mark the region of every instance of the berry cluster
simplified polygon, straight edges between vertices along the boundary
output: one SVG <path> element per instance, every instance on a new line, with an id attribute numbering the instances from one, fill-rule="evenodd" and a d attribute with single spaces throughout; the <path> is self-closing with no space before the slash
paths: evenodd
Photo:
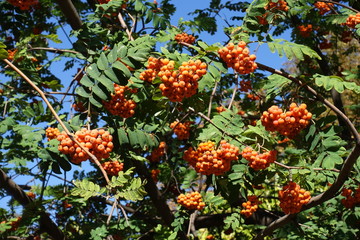
<path id="1" fill-rule="evenodd" d="M 206 72 L 207 64 L 198 60 L 195 61 L 191 60 L 182 63 L 178 70 L 174 70 L 175 62 L 165 59 L 161 62 L 164 64 L 161 68 L 158 74 L 162 82 L 159 87 L 162 92 L 162 95 L 166 97 L 173 102 L 181 102 L 184 98 L 188 98 L 196 94 L 198 87 L 198 81 Z"/>
<path id="2" fill-rule="evenodd" d="M 123 170 L 123 168 L 124 164 L 118 161 L 108 161 L 101 164 L 104 169 L 108 175 L 114 176 L 118 176 L 118 173 Z"/>
<path id="3" fill-rule="evenodd" d="M 111 100 L 107 102 L 105 101 L 103 102 L 104 106 L 111 114 L 119 116 L 124 118 L 128 118 L 133 116 L 135 112 L 134 109 L 136 108 L 136 104 L 134 100 L 130 99 L 126 99 L 127 94 L 135 93 L 138 91 L 135 89 L 131 89 L 127 86 L 122 86 L 115 84 L 114 85 L 115 93 L 111 95 Z"/>
<path id="4" fill-rule="evenodd" d="M 56 139 L 57 137 L 60 133 L 59 129 L 57 128 L 48 127 L 45 131 L 46 133 L 46 137 L 47 137 L 49 141 L 53 139 Z"/>
<path id="5" fill-rule="evenodd" d="M 194 122 L 190 121 L 186 121 L 183 123 L 176 121 L 175 121 L 170 124 L 170 129 L 171 127 L 179 140 L 184 140 L 189 139 L 190 135 L 190 132 L 191 124 Z"/>
<path id="6" fill-rule="evenodd" d="M 298 107 L 296 103 L 291 103 L 289 111 L 284 112 L 277 106 L 271 106 L 268 111 L 264 111 L 261 117 L 261 121 L 267 131 L 277 131 L 281 134 L 291 139 L 295 137 L 302 129 L 306 128 L 309 123 L 309 121 L 312 117 L 312 113 L 308 112 L 306 104 L 302 104 Z"/>
<path id="7" fill-rule="evenodd" d="M 241 210 L 241 212 L 240 213 L 246 217 L 250 217 L 258 208 L 258 205 L 262 204 L 260 203 L 262 202 L 258 200 L 257 196 L 254 195 L 248 196 L 248 201 L 242 203 L 242 207 L 246 209 Z"/>
<path id="8" fill-rule="evenodd" d="M 19 7 L 21 11 L 22 10 L 28 10 L 33 6 L 38 4 L 39 3 L 38 0 L 7 0 L 10 4 L 16 7 Z"/>
<path id="9" fill-rule="evenodd" d="M 283 0 L 279 0 L 276 2 L 274 2 L 270 0 L 270 1 L 266 7 L 265 5 L 265 9 L 273 12 L 278 11 L 288 11 L 289 7 L 287 6 L 287 2 Z"/>
<path id="10" fill-rule="evenodd" d="M 157 147 L 159 148 L 154 149 L 148 157 L 147 157 L 150 162 L 158 162 L 160 161 L 160 157 L 164 155 L 165 153 L 165 149 L 166 151 L 167 146 L 165 142 L 160 142 L 159 146 Z"/>
<path id="11" fill-rule="evenodd" d="M 296 28 L 299 30 L 299 34 L 303 37 L 305 38 L 309 37 L 312 31 L 313 31 L 313 27 L 312 24 L 309 24 L 305 25 L 301 25 Z"/>
<path id="12" fill-rule="evenodd" d="M 167 61 L 166 59 L 158 59 L 153 57 L 149 57 L 148 60 L 148 65 L 146 70 L 141 73 L 140 74 L 139 78 L 144 81 L 151 83 L 156 77 L 161 68 Z"/>
<path id="13" fill-rule="evenodd" d="M 154 169 L 152 170 L 151 171 L 151 176 L 154 182 L 158 182 L 158 176 L 160 172 L 160 170 L 158 169 Z"/>
<path id="14" fill-rule="evenodd" d="M 103 129 L 97 130 L 88 130 L 84 128 L 84 129 L 76 132 L 74 137 L 80 144 L 98 159 L 109 158 L 109 153 L 113 150 L 112 135 L 108 132 Z M 78 164 L 88 159 L 89 157 L 87 153 L 81 148 L 64 132 L 63 132 L 57 136 L 57 140 L 61 142 L 58 147 L 59 151 L 70 156 L 72 163 Z"/>
<path id="15" fill-rule="evenodd" d="M 302 189 L 300 187 L 297 183 L 293 182 L 289 182 L 289 184 L 284 186 L 282 190 L 280 190 L 278 194 L 280 202 L 280 206 L 284 213 L 288 214 L 292 214 L 300 212 L 301 208 L 304 204 L 308 203 L 311 197 L 309 192 Z"/>
<path id="16" fill-rule="evenodd" d="M 243 158 L 245 158 L 248 162 L 249 160 L 249 166 L 255 170 L 257 171 L 266 168 L 277 159 L 277 151 L 275 150 L 268 151 L 260 154 L 260 153 L 254 150 L 250 147 L 249 146 L 244 148 L 241 154 Z"/>
<path id="17" fill-rule="evenodd" d="M 230 43 L 226 46 L 218 50 L 220 57 L 227 65 L 227 66 L 232 68 L 237 72 L 240 74 L 247 74 L 253 72 L 254 72 L 258 65 L 254 62 L 256 58 L 255 54 L 249 55 L 250 51 L 249 50 L 246 46 L 246 44 L 244 41 L 240 41 L 237 46 L 232 43 Z"/>
<path id="18" fill-rule="evenodd" d="M 359 187 L 354 191 L 351 189 L 343 188 L 342 191 L 341 195 L 345 197 L 345 199 L 342 199 L 341 202 L 342 203 L 344 207 L 348 208 L 352 208 L 360 203 L 360 184 Z"/>
<path id="19" fill-rule="evenodd" d="M 327 3 L 319 1 L 315 3 L 314 2 L 315 9 L 316 7 L 319 11 L 319 14 L 322 15 L 326 14 L 326 13 L 331 11 L 334 5 L 333 3 Z"/>
<path id="20" fill-rule="evenodd" d="M 223 140 L 222 140 L 218 149 L 215 148 L 215 143 L 211 141 L 200 143 L 196 151 L 191 147 L 187 150 L 185 152 L 183 157 L 191 166 L 195 168 L 196 172 L 201 173 L 207 175 L 213 174 L 217 175 L 221 175 L 230 170 L 231 162 L 238 159 L 239 151 L 238 147 L 230 144 Z"/>
<path id="21" fill-rule="evenodd" d="M 192 35 L 185 33 L 180 33 L 175 36 L 175 41 L 179 43 L 183 43 L 192 44 L 195 42 L 195 37 Z"/>
<path id="22" fill-rule="evenodd" d="M 193 193 L 180 194 L 177 199 L 178 204 L 179 204 L 188 209 L 189 210 L 201 210 L 205 207 L 205 203 L 202 201 L 202 197 L 200 193 L 198 192 L 191 192 Z"/>
<path id="23" fill-rule="evenodd" d="M 345 25 L 349 27 L 350 28 L 355 28 L 356 26 L 356 25 L 360 24 L 360 13 L 355 14 L 357 15 L 349 15 L 349 16 L 346 21 Z"/>

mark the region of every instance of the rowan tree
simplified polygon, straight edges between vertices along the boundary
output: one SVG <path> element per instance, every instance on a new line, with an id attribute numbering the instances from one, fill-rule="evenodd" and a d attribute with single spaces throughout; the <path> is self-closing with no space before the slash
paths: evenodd
<path id="1" fill-rule="evenodd" d="M 215 239 L 360 239 L 360 168 L 359 81 L 360 71 L 358 58 L 360 31 L 360 4 L 356 1 L 267 0 L 239 1 L 210 0 L 200 9 L 195 9 L 188 15 L 190 20 L 173 20 L 179 4 L 169 0 L 58 0 L 5 0 L 0 2 L 0 67 L 1 71 L 0 94 L 0 197 L 0 233 L 2 239 Z M 263 49 L 270 49 L 271 66 L 264 64 Z M 273 66 L 284 56 L 291 67 Z M 209 36 L 218 36 L 222 40 L 213 44 Z M 62 72 L 70 73 L 70 80 Z"/>

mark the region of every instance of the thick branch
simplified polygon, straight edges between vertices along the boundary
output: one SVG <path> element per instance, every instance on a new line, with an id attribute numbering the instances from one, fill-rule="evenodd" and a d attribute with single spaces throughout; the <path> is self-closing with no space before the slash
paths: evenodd
<path id="1" fill-rule="evenodd" d="M 22 190 L 20 186 L 16 184 L 13 180 L 9 178 L 5 172 L 1 169 L 0 170 L 0 188 L 2 188 L 6 190 L 9 195 L 10 195 L 23 206 L 25 207 L 26 206 L 32 202 L 31 198 Z M 64 240 L 65 238 L 64 234 L 45 212 L 41 211 L 43 212 L 40 212 L 40 225 L 53 239 L 58 240 Z"/>
<path id="2" fill-rule="evenodd" d="M 82 22 L 76 9 L 71 0 L 57 0 L 57 2 L 60 8 L 73 30 L 77 30 L 81 28 L 82 24 Z"/>
<path id="3" fill-rule="evenodd" d="M 174 218 L 174 217 L 170 210 L 168 205 L 166 204 L 166 200 L 162 198 L 161 194 L 157 187 L 155 183 L 152 179 L 144 164 L 135 160 L 133 162 L 135 166 L 138 173 L 142 176 L 144 176 L 147 181 L 145 188 L 151 199 L 159 214 L 163 220 L 165 225 L 170 226 Z"/>

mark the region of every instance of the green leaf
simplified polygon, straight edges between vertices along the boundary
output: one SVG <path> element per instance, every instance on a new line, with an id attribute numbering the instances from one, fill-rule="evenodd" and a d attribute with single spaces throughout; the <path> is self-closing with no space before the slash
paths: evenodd
<path id="1" fill-rule="evenodd" d="M 126 46 L 124 45 L 120 45 L 117 52 L 118 56 L 117 54 L 118 58 L 119 58 L 121 59 L 126 57 L 127 55 L 127 51 L 128 51 Z"/>
<path id="2" fill-rule="evenodd" d="M 107 95 L 106 94 L 98 85 L 95 85 L 92 89 L 94 94 L 100 98 L 100 99 L 105 100 L 107 99 Z"/>
<path id="3" fill-rule="evenodd" d="M 139 201 L 143 199 L 146 194 L 146 192 L 144 189 L 144 183 L 142 183 L 140 178 L 133 178 L 129 186 L 125 189 L 121 189 L 121 192 L 119 192 L 115 195 L 118 197 L 125 198 L 123 199 L 134 201 Z"/>
<path id="4" fill-rule="evenodd" d="M 101 52 L 99 59 L 97 61 L 97 67 L 101 70 L 105 70 L 109 67 L 109 63 L 107 58 L 106 57 L 104 52 Z"/>
<path id="5" fill-rule="evenodd" d="M 77 196 L 83 197 L 86 200 L 91 197 L 95 196 L 99 196 L 103 194 L 107 190 L 104 188 L 102 188 L 98 185 L 85 179 L 81 181 L 80 180 L 74 181 L 73 182 L 75 186 L 71 191 L 71 194 Z"/>
<path id="6" fill-rule="evenodd" d="M 86 68 L 86 73 L 90 75 L 90 77 L 95 78 L 93 79 L 97 79 L 100 75 L 101 74 L 98 69 L 96 64 L 94 63 L 92 64 Z"/>
<path id="7" fill-rule="evenodd" d="M 108 68 L 110 69 L 106 69 L 104 72 L 107 77 L 111 79 L 111 81 L 116 82 L 114 83 L 120 84 L 120 82 L 112 68 Z"/>
<path id="8" fill-rule="evenodd" d="M 61 174 L 61 171 L 58 163 L 56 162 L 52 162 L 51 167 L 52 171 L 57 174 Z"/>
<path id="9" fill-rule="evenodd" d="M 8 57 L 8 52 L 4 49 L 0 49 L 0 60 L 7 59 Z"/>
<path id="10" fill-rule="evenodd" d="M 197 41 L 197 44 L 204 50 L 205 50 L 209 47 L 205 42 L 201 41 Z"/>
<path id="11" fill-rule="evenodd" d="M 128 134 L 131 146 L 135 147 L 135 146 L 139 145 L 138 135 L 137 132 L 133 131 L 128 131 Z"/>
<path id="12" fill-rule="evenodd" d="M 148 160 L 146 158 L 135 154 L 134 152 L 130 151 L 129 152 L 130 156 L 135 160 L 142 162 L 146 162 Z"/>
<path id="13" fill-rule="evenodd" d="M 95 85 L 95 83 L 86 75 L 84 75 L 81 79 L 80 81 L 81 85 L 85 86 L 90 88 L 91 87 Z"/>
<path id="14" fill-rule="evenodd" d="M 131 73 L 129 69 L 122 63 L 119 61 L 115 61 L 117 62 L 113 63 L 113 67 L 117 68 L 118 69 L 128 78 L 132 77 L 131 76 Z"/>
<path id="15" fill-rule="evenodd" d="M 328 76 L 317 74 L 314 75 L 315 83 L 316 85 L 322 87 L 326 90 L 329 91 L 334 88 L 334 89 L 340 93 L 344 92 L 345 89 L 353 90 L 354 92 L 359 93 L 360 93 L 360 86 L 359 86 L 354 82 L 348 82 L 344 81 L 341 77 L 337 76 Z"/>
<path id="16" fill-rule="evenodd" d="M 120 128 L 118 128 L 118 134 L 120 145 L 121 145 L 129 143 L 129 139 L 127 134 L 125 130 L 126 129 Z"/>
<path id="17" fill-rule="evenodd" d="M 321 59 L 320 57 L 315 51 L 308 47 L 304 45 L 293 43 L 283 39 L 276 39 L 272 42 L 267 42 L 267 44 L 271 52 L 275 53 L 275 49 L 277 51 L 280 57 L 281 57 L 285 54 L 288 60 L 292 60 L 296 58 L 300 60 L 304 60 L 304 55 L 311 57 L 309 58 L 314 58 Z"/>
<path id="18" fill-rule="evenodd" d="M 113 63 L 117 60 L 118 56 L 118 49 L 117 45 L 114 45 L 113 49 L 108 53 L 107 58 L 107 59 L 109 63 Z"/>
<path id="19" fill-rule="evenodd" d="M 114 92 L 114 83 L 108 78 L 104 75 L 102 74 L 97 80 L 107 88 L 110 92 Z"/>
<path id="20" fill-rule="evenodd" d="M 93 97 L 95 96 L 90 96 L 89 100 L 90 102 L 90 103 L 99 108 L 102 108 L 103 106 L 102 102 L 95 98 Z"/>
<path id="21" fill-rule="evenodd" d="M 326 151 L 327 155 L 323 160 L 321 166 L 326 169 L 331 169 L 335 168 L 336 163 L 337 164 L 341 164 L 343 163 L 343 159 L 340 156 L 333 152 L 327 152 Z"/>
<path id="22" fill-rule="evenodd" d="M 88 98 L 90 97 L 90 93 L 87 92 L 83 86 L 79 86 L 81 87 L 76 88 L 76 91 L 75 92 L 79 95 L 83 97 Z"/>
<path id="23" fill-rule="evenodd" d="M 100 226 L 102 227 L 98 227 L 94 229 L 91 229 L 90 233 L 91 235 L 91 239 L 96 240 L 100 240 L 105 239 L 108 234 L 108 231 L 105 225 Z"/>
<path id="24" fill-rule="evenodd" d="M 72 167 L 70 163 L 65 159 L 64 158 L 59 156 L 58 154 L 48 150 L 48 152 L 52 159 L 57 161 L 57 162 L 61 168 L 65 171 L 70 171 Z"/>
<path id="25" fill-rule="evenodd" d="M 266 92 L 267 99 L 276 97 L 276 96 L 280 95 L 280 94 L 284 88 L 286 88 L 291 82 L 292 81 L 282 76 L 275 74 L 268 76 L 264 86 L 263 87 L 263 88 Z"/>
<path id="26" fill-rule="evenodd" d="M 168 238 L 168 240 L 175 240 L 177 236 L 177 232 L 173 232 Z M 10 228 L 10 227 L 9 226 L 9 228 Z"/>
<path id="27" fill-rule="evenodd" d="M 23 111 L 23 112 L 27 117 L 31 118 L 35 116 L 35 112 L 34 111 L 31 107 L 27 106 Z"/>

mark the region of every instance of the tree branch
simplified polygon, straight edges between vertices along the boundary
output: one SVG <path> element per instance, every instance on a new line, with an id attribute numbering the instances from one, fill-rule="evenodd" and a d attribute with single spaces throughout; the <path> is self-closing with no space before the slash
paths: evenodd
<path id="1" fill-rule="evenodd" d="M 82 24 L 82 22 L 78 13 L 75 7 L 71 1 L 72 0 L 56 0 L 61 10 L 66 18 L 68 23 L 69 23 L 73 30 L 77 30 L 81 28 Z"/>
<path id="2" fill-rule="evenodd" d="M 76 54 L 81 53 L 73 50 L 63 49 L 50 48 L 44 47 L 32 47 L 34 48 L 29 48 L 28 51 L 41 50 L 47 51 L 49 52 L 60 53 L 58 54 L 65 53 L 71 53 Z"/>
<path id="3" fill-rule="evenodd" d="M 10 195 L 23 206 L 25 207 L 32 202 L 32 199 L 22 190 L 20 186 L 15 183 L 1 168 L 0 171 L 0 187 L 6 190 L 9 195 Z M 40 214 L 40 228 L 43 228 L 53 239 L 58 240 L 62 240 L 66 239 L 64 235 L 64 234 L 45 212 L 41 211 Z"/>

